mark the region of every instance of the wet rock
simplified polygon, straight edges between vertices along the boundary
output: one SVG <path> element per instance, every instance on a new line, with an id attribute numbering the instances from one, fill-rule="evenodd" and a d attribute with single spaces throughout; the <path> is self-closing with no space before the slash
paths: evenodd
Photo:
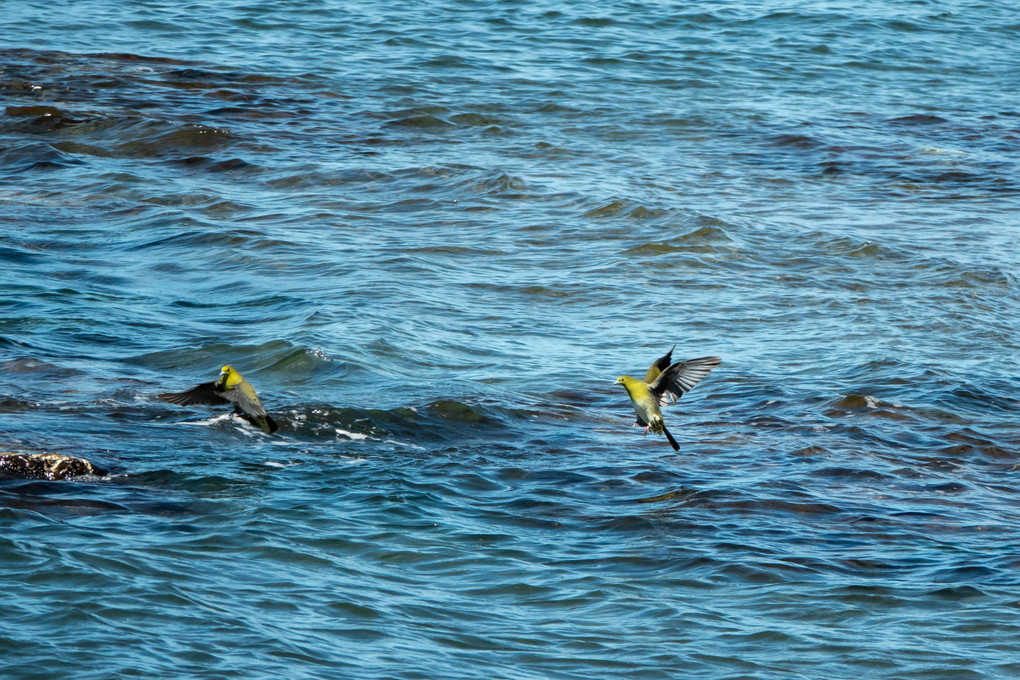
<path id="1" fill-rule="evenodd" d="M 49 453 L 28 453 L 0 452 L 0 475 L 57 481 L 85 475 L 100 476 L 106 476 L 106 471 L 98 468 L 85 459 Z"/>

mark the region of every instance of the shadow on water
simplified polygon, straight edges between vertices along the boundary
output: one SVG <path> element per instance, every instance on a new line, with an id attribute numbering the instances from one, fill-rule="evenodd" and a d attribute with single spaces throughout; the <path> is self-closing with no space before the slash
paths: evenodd
<path id="1" fill-rule="evenodd" d="M 157 515 L 167 517 L 187 517 L 195 513 L 195 502 L 183 499 L 173 500 L 178 493 L 168 493 L 172 488 L 153 483 L 143 475 L 137 478 L 121 475 L 110 479 L 96 478 L 80 478 L 62 481 L 29 481 L 7 477 L 0 477 L 0 507 L 12 511 L 26 511 L 52 518 L 57 518 L 83 515 L 128 514 Z"/>

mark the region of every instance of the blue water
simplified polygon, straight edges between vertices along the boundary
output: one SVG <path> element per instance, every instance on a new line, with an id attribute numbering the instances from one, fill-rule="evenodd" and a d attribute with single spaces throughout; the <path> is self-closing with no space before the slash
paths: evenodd
<path id="1" fill-rule="evenodd" d="M 964 679 L 1020 677 L 1020 510 L 1019 337 L 1020 110 L 1016 101 L 1020 16 L 1008 2 L 573 3 L 100 2 L 5 2 L 0 17 L 0 450 L 78 454 L 111 471 L 108 478 L 60 482 L 0 479 L 0 677 L 29 680 L 149 677 L 254 678 L 815 678 Z M 638 374 L 676 342 L 678 359 L 717 354 L 724 363 L 664 415 L 682 450 L 637 429 L 617 375 Z M 268 437 L 222 408 L 168 406 L 151 396 L 214 379 L 227 362 L 249 378 L 282 430 Z"/>

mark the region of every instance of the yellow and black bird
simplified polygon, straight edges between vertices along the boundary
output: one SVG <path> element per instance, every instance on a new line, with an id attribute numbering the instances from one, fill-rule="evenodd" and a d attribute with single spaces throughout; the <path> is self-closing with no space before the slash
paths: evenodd
<path id="1" fill-rule="evenodd" d="M 279 429 L 277 424 L 267 413 L 250 383 L 232 367 L 228 365 L 223 367 L 218 380 L 201 384 L 184 392 L 159 394 L 154 398 L 180 405 L 216 405 L 233 403 L 235 412 L 251 423 L 258 426 L 267 434 L 272 434 Z"/>
<path id="2" fill-rule="evenodd" d="M 665 426 L 660 409 L 671 402 L 675 402 L 703 379 L 710 371 L 721 363 L 720 358 L 715 356 L 692 359 L 671 364 L 674 346 L 668 353 L 653 362 L 642 381 L 628 376 L 620 376 L 617 380 L 626 390 L 632 402 L 637 418 L 635 426 L 643 426 L 645 435 L 650 430 L 657 434 L 664 434 L 675 451 L 679 451 L 679 445 Z"/>

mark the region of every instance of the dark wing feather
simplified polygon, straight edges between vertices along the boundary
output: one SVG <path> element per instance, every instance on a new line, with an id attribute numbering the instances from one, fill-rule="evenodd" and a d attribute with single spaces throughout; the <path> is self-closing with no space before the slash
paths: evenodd
<path id="1" fill-rule="evenodd" d="M 670 365 L 650 386 L 653 396 L 658 400 L 660 407 L 667 405 L 670 401 L 674 402 L 688 392 L 706 376 L 710 371 L 721 363 L 720 358 L 713 356 L 687 360 Z"/>
<path id="2" fill-rule="evenodd" d="M 200 384 L 195 387 L 185 391 L 177 393 L 164 393 L 155 395 L 156 399 L 179 405 L 218 405 L 230 402 L 218 393 L 217 382 L 210 382 Z"/>
<path id="3" fill-rule="evenodd" d="M 672 359 L 672 355 L 675 345 L 666 354 L 655 361 L 649 368 L 643 380 L 647 383 L 652 383 L 666 368 L 670 366 Z"/>

